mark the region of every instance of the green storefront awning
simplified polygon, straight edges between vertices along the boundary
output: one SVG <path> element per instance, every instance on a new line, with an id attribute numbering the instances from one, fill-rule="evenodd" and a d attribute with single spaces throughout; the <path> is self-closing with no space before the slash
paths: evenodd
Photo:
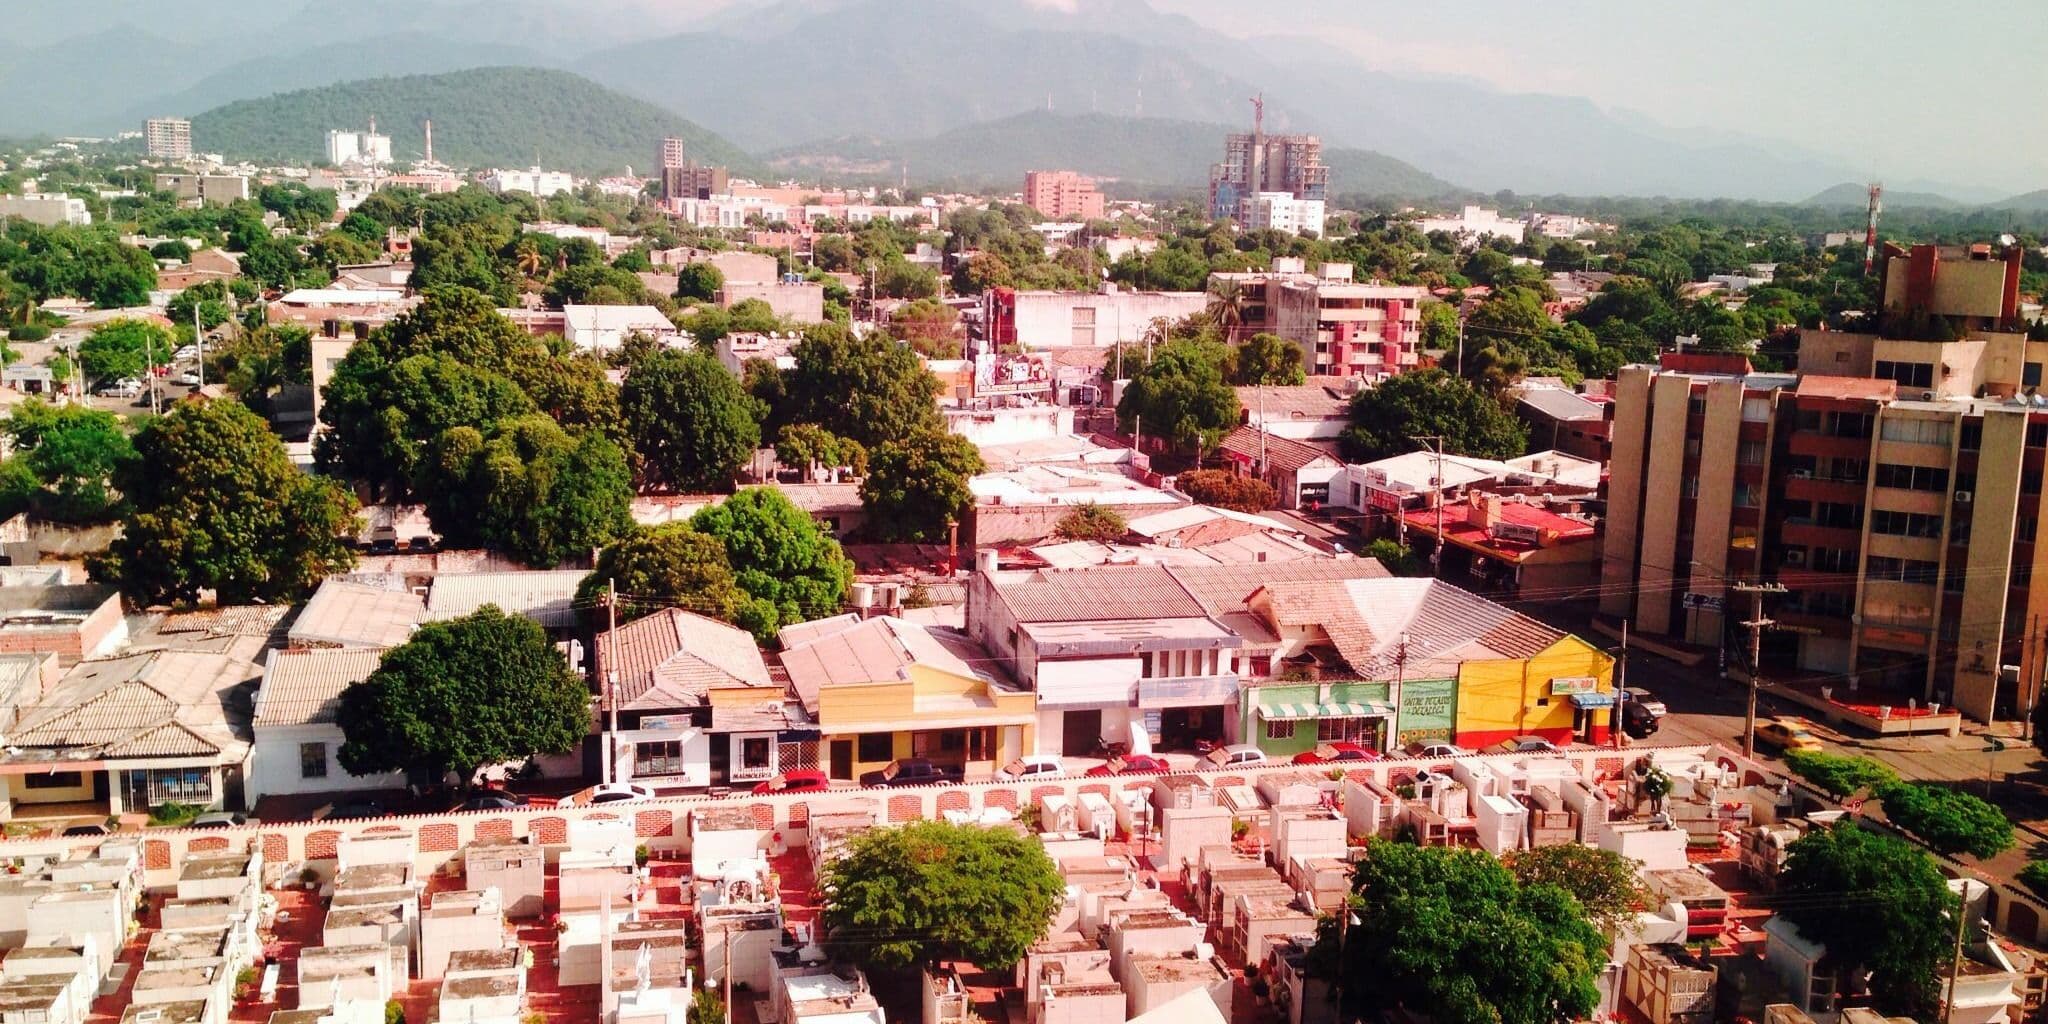
<path id="1" fill-rule="evenodd" d="M 1390 716 L 1395 712 L 1392 706 L 1381 702 L 1365 702 L 1350 701 L 1323 703 L 1285 703 L 1261 704 L 1258 711 L 1262 719 L 1269 721 L 1295 721 L 1328 718 L 1348 718 Z"/>

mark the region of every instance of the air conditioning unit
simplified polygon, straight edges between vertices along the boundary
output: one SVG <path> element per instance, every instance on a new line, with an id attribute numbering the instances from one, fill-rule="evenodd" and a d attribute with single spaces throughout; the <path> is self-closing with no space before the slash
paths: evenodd
<path id="1" fill-rule="evenodd" d="M 1786 566 L 1804 566 L 1806 551 L 1794 548 L 1785 550 L 1783 561 Z"/>
<path id="2" fill-rule="evenodd" d="M 1962 491 L 1955 492 L 1955 502 L 1965 504 L 1973 502 L 1973 493 L 1969 491 Z"/>

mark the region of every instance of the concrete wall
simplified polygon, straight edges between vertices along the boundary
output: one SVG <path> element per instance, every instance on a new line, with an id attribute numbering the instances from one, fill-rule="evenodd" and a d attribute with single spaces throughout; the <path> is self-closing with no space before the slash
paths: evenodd
<path id="1" fill-rule="evenodd" d="M 287 727 L 263 727 L 256 730 L 247 779 L 247 802 L 252 805 L 264 795 L 340 792 L 404 787 L 403 773 L 382 773 L 365 776 L 353 776 L 340 766 L 338 751 L 345 739 L 338 724 Z M 327 747 L 327 775 L 319 778 L 302 777 L 299 747 L 303 743 L 321 743 Z"/>
<path id="2" fill-rule="evenodd" d="M 1643 495 L 1642 484 L 1652 373 L 1648 367 L 1626 367 L 1619 373 L 1615 388 L 1608 508 L 1603 524 L 1600 612 L 1607 615 L 1632 616 Z"/>

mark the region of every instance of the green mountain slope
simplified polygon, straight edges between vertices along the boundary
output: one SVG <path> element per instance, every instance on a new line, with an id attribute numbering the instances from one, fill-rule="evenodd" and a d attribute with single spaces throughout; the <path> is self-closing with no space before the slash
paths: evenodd
<path id="1" fill-rule="evenodd" d="M 1831 187 L 1794 205 L 1824 208 L 1848 208 L 1861 209 L 1867 206 L 1867 185 L 1846 182 Z M 1928 192 L 1886 190 L 1882 197 L 1883 204 L 1888 208 L 1899 209 L 1915 208 L 1926 209 L 1963 209 L 1970 205 L 1944 195 Z"/>
<path id="2" fill-rule="evenodd" d="M 423 151 L 423 121 L 434 120 L 436 159 L 460 167 L 522 167 L 535 164 L 589 174 L 620 171 L 629 166 L 644 172 L 654 165 L 663 136 L 684 137 L 693 157 L 748 173 L 759 165 L 717 134 L 660 107 L 613 92 L 571 73 L 529 68 L 493 67 L 429 75 L 366 79 L 227 104 L 192 118 L 195 145 L 234 158 L 310 161 L 321 157 L 328 128 L 360 128 L 375 116 L 379 129 L 392 137 L 394 156 L 405 162 Z"/>
<path id="3" fill-rule="evenodd" d="M 772 168 L 786 173 L 894 181 L 906 173 L 913 182 L 1021 187 L 1023 173 L 1036 168 L 1070 169 L 1135 186 L 1205 186 L 1210 165 L 1221 158 L 1225 135 L 1236 129 L 1224 124 L 1092 114 L 1065 115 L 1040 111 L 958 128 L 928 138 L 893 141 L 859 138 L 831 139 L 777 150 L 763 156 Z M 1432 197 L 1460 191 L 1457 187 L 1398 160 L 1366 150 L 1325 149 L 1325 162 L 1331 167 L 1332 191 L 1337 195 Z"/>

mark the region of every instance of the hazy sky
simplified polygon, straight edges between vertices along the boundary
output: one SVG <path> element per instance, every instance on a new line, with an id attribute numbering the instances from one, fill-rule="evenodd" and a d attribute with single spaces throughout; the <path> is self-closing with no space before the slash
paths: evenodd
<path id="1" fill-rule="evenodd" d="M 2048 187 L 2048 2 L 2029 0 L 1945 3 L 1934 0 L 1740 0 L 1684 5 L 1653 0 L 1470 0 L 1450 5 L 1379 0 L 1150 0 L 1155 8 L 1180 13 L 1230 35 L 1306 35 L 1350 49 L 1381 70 L 1465 76 L 1511 91 L 1584 96 L 1605 107 L 1641 111 L 1663 124 L 1790 141 L 1852 162 L 1864 151 L 1881 164 L 1934 179 L 2005 181 L 2026 189 Z"/>

